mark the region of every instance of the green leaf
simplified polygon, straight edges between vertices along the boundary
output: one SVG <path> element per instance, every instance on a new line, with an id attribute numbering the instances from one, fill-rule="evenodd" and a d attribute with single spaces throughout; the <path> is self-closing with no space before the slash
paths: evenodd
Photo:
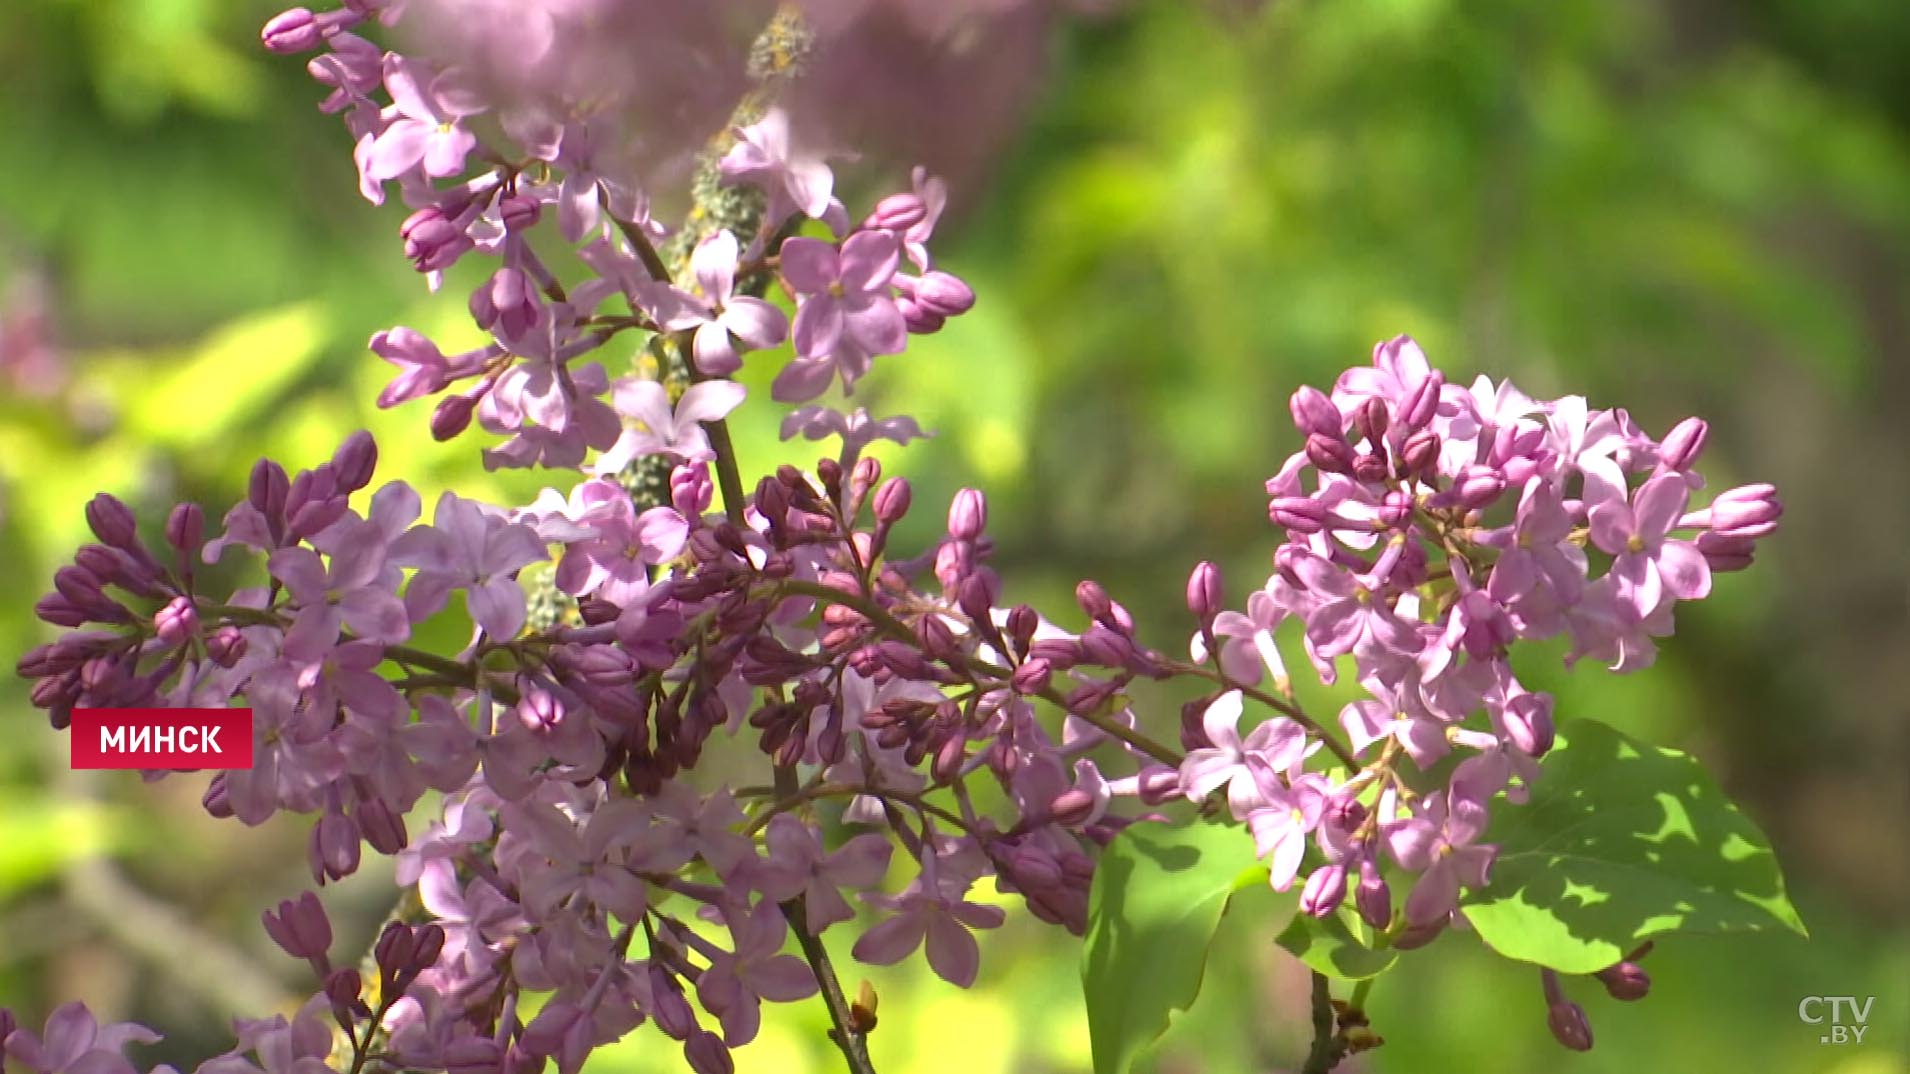
<path id="1" fill-rule="evenodd" d="M 1177 827 L 1152 822 L 1133 825 L 1112 842 L 1102 856 L 1093 881 L 1082 963 L 1082 977 L 1096 1074 L 1125 1074 L 1138 1054 L 1167 1029 L 1171 1012 L 1188 1008 L 1198 994 L 1210 944 L 1231 894 L 1267 879 L 1267 869 L 1255 860 L 1252 838 L 1242 828 L 1204 821 Z M 1290 896 L 1281 900 L 1282 913 L 1291 914 L 1295 899 Z"/>
<path id="2" fill-rule="evenodd" d="M 1526 806 L 1500 809 L 1485 839 L 1501 848 L 1488 885 L 1464 899 L 1466 914 L 1483 940 L 1500 954 L 1570 973 L 1589 973 L 1612 965 L 1646 938 L 1672 931 L 1725 932 L 1788 929 L 1804 936 L 1804 926 L 1787 899 L 1779 867 L 1762 832 L 1727 799 L 1699 764 L 1683 753 L 1640 743 L 1596 721 L 1576 720 L 1565 725 Z"/>
<path id="3" fill-rule="evenodd" d="M 1314 970 L 1338 979 L 1355 980 L 1373 977 L 1391 967 L 1400 954 L 1391 948 L 1373 949 L 1374 932 L 1348 907 L 1344 907 L 1322 919 L 1303 914 L 1296 916 L 1276 941 Z"/>

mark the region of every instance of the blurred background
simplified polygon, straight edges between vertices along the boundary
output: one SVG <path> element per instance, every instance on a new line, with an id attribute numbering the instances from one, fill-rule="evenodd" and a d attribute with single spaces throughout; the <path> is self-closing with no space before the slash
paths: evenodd
<path id="1" fill-rule="evenodd" d="M 987 488 L 1011 595 L 1066 612 L 1075 580 L 1095 576 L 1153 626 L 1154 645 L 1184 645 L 1183 572 L 1199 557 L 1226 564 L 1236 601 L 1265 570 L 1272 543 L 1259 484 L 1295 445 L 1284 399 L 1301 381 L 1324 385 L 1384 337 L 1411 332 L 1454 380 L 1508 375 L 1535 394 L 1583 393 L 1661 433 L 1694 412 L 1714 429 L 1705 467 L 1717 486 L 1774 480 L 1789 504 L 1784 529 L 1750 574 L 1720 577 L 1715 598 L 1685 609 L 1657 667 L 1633 677 L 1521 667 L 1578 714 L 1696 753 L 1773 840 L 1812 937 L 1672 938 L 1651 955 L 1652 996 L 1627 1006 L 1580 985 L 1598 1047 L 1576 1056 L 1549 1039 L 1537 977 L 1452 934 L 1379 979 L 1369 1009 L 1387 1043 L 1346 1070 L 1903 1072 L 1910 1029 L 1910 624 L 1910 6 L 1856 0 L 1128 2 L 1088 13 L 996 0 L 974 6 L 1014 48 L 944 26 L 937 41 L 979 66 L 953 68 L 940 107 L 975 120 L 845 170 L 862 196 L 895 188 L 919 155 L 959 178 L 937 256 L 982 295 L 978 309 L 870 378 L 871 409 L 914 413 L 941 435 L 898 456 L 929 505 L 966 483 Z M 369 403 L 389 371 L 364 348 L 371 332 L 402 322 L 456 342 L 464 304 L 458 279 L 434 297 L 400 257 L 396 203 L 375 210 L 357 195 L 348 140 L 297 60 L 263 54 L 255 35 L 276 6 L 251 0 L 6 0 L 0 12 L 0 531 L 0 649 L 11 659 L 45 636 L 29 609 L 84 532 L 81 504 L 106 488 L 153 515 L 181 497 L 223 510 L 260 453 L 309 466 L 360 425 L 380 435 L 384 474 L 517 502 L 545 483 L 538 474 L 485 475 L 474 443 L 432 444 L 423 403 L 380 414 Z M 82 780 L 65 769 L 65 744 L 8 679 L 0 701 L 0 1000 L 31 1026 L 70 997 L 170 1034 L 142 1056 L 189 1066 L 230 1044 L 229 1019 L 279 1008 L 309 986 L 257 927 L 259 909 L 308 887 L 302 821 L 282 817 L 256 832 L 202 813 L 203 778 Z M 885 1072 L 1084 1072 L 1089 1066 L 1073 939 L 1021 916 L 986 941 L 982 981 L 966 993 L 910 969 L 865 971 L 884 997 L 874 1055 Z M 1174 1074 L 1291 1070 L 1304 1052 L 1304 972 L 1254 923 L 1251 903 L 1230 914 L 1203 999 L 1163 1039 L 1156 1069 Z M 833 1071 L 820 1009 L 780 1010 L 738 1061 L 745 1072 Z M 327 896 L 346 944 L 364 941 L 389 905 L 388 863 L 375 861 Z M 1805 995 L 1877 996 L 1863 1045 L 1827 1046 L 1795 1013 Z M 677 1048 L 646 1029 L 592 1060 L 591 1074 L 676 1070 Z M 765 406 L 735 420 L 746 465 L 804 458 Z"/>

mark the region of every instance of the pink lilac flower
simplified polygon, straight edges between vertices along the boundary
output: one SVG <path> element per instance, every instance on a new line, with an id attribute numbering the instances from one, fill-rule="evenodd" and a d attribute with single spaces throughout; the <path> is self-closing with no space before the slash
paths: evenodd
<path id="1" fill-rule="evenodd" d="M 1190 751 L 1180 765 L 1180 777 L 1185 795 L 1197 802 L 1225 786 L 1230 808 L 1236 819 L 1245 820 L 1253 810 L 1265 804 L 1263 788 L 1269 785 L 1272 775 L 1289 770 L 1303 758 L 1307 745 L 1306 733 L 1293 721 L 1279 716 L 1254 727 L 1243 740 L 1236 727 L 1245 707 L 1240 691 L 1226 691 L 1206 707 L 1201 724 L 1212 746 Z"/>
<path id="2" fill-rule="evenodd" d="M 400 176 L 421 165 L 426 177 L 443 178 L 461 173 L 467 156 L 477 147 L 476 139 L 459 121 L 485 109 L 458 81 L 454 71 L 435 75 L 420 62 L 389 53 L 384 60 L 383 81 L 393 100 L 394 117 L 373 142 L 363 166 L 366 179 L 380 183 Z"/>
<path id="3" fill-rule="evenodd" d="M 1591 539 L 1600 549 L 1615 556 L 1611 574 L 1641 615 L 1654 610 L 1664 595 L 1680 600 L 1700 599 L 1710 592 L 1710 568 L 1694 543 L 1670 537 L 1689 501 L 1690 487 L 1680 475 L 1663 474 L 1646 480 L 1634 493 L 1629 505 L 1617 498 L 1593 505 L 1589 514 Z"/>
<path id="4" fill-rule="evenodd" d="M 701 424 L 722 419 L 743 402 L 747 389 L 732 380 L 708 380 L 691 385 L 672 408 L 665 387 L 658 381 L 626 377 L 617 382 L 613 400 L 618 413 L 634 423 L 595 463 L 596 474 L 616 474 L 637 457 L 659 454 L 694 463 L 712 460 L 716 455 Z"/>
<path id="5" fill-rule="evenodd" d="M 401 566 L 418 568 L 405 589 L 404 603 L 414 621 L 422 621 L 444 607 L 451 592 L 463 589 L 472 619 L 491 637 L 502 641 L 513 638 L 526 620 L 525 594 L 514 577 L 521 568 L 548 558 L 544 545 L 530 526 L 511 522 L 501 513 L 447 491 L 438 501 L 432 525 L 414 527 L 392 544 L 392 561 Z"/>
<path id="6" fill-rule="evenodd" d="M 738 140 L 719 164 L 726 182 L 749 182 L 768 193 L 767 223 L 779 224 L 796 210 L 819 220 L 829 209 L 833 184 L 833 172 L 820 158 L 792 150 L 788 113 L 779 108 L 772 108 L 756 123 L 736 130 Z"/>
<path id="7" fill-rule="evenodd" d="M 781 268 L 784 279 L 802 298 L 791 334 L 798 356 L 778 377 L 771 393 L 780 402 L 802 402 L 823 392 L 839 373 L 847 390 L 866 372 L 873 356 L 901 353 L 906 347 L 907 327 L 889 286 L 899 264 L 899 247 L 893 233 L 872 229 L 851 235 L 839 248 L 819 240 L 797 237 L 783 244 Z"/>
<path id="8" fill-rule="evenodd" d="M 40 1034 L 22 1028 L 14 1030 L 4 1041 L 4 1054 L 21 1068 L 34 1074 L 135 1074 L 137 1068 L 122 1054 L 129 1043 L 150 1044 L 162 1039 L 157 1033 L 138 1023 L 112 1023 L 101 1025 L 83 1003 L 73 1002 L 59 1007 L 50 1014 Z"/>
<path id="9" fill-rule="evenodd" d="M 789 927 L 780 909 L 766 899 L 748 912 L 731 917 L 729 923 L 734 949 L 715 953 L 698 981 L 697 994 L 704 1007 L 716 1015 L 723 1028 L 725 1043 L 735 1048 L 754 1039 L 760 1026 L 760 1001 L 791 1002 L 814 994 L 818 987 L 815 971 L 799 957 L 781 953 Z"/>

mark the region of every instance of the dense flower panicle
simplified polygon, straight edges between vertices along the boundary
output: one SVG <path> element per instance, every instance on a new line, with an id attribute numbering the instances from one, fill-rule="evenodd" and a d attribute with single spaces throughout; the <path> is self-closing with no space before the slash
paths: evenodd
<path id="1" fill-rule="evenodd" d="M 528 505 L 490 506 L 446 491 L 425 523 L 420 495 L 401 479 L 374 486 L 376 444 L 356 433 L 327 461 L 295 474 L 265 459 L 214 531 L 197 505 L 175 507 L 151 544 L 130 507 L 102 493 L 85 510 L 93 535 L 35 608 L 61 634 L 18 662 L 56 728 L 79 706 L 251 705 L 255 766 L 211 778 L 207 811 L 257 825 L 284 811 L 316 816 L 307 849 L 316 884 L 351 875 L 371 851 L 394 856 L 431 920 L 390 925 L 374 948 L 377 982 L 331 962 L 331 923 L 312 892 L 262 916 L 274 942 L 311 966 L 320 988 L 295 1019 L 239 1024 L 239 1045 L 200 1074 L 324 1074 L 335 1023 L 421 1070 L 579 1070 L 593 1049 L 648 1021 L 680 1045 L 692 1070 L 725 1072 L 759 1028 L 762 1004 L 807 998 L 819 980 L 786 943 L 849 927 L 855 959 L 889 965 L 920 952 L 937 975 L 966 988 L 981 972 L 979 934 L 1003 924 L 990 885 L 1045 921 L 1084 932 L 1096 850 L 1177 798 L 1233 820 L 1308 914 L 1354 913 L 1407 949 L 1464 920 L 1463 893 L 1487 883 L 1497 850 L 1481 842 L 1492 810 L 1523 802 L 1555 737 L 1553 699 L 1518 682 L 1509 654 L 1522 643 L 1566 637 L 1569 655 L 1628 671 L 1649 665 L 1681 602 L 1706 597 L 1719 574 L 1745 568 L 1783 510 L 1767 484 L 1726 490 L 1695 506 L 1706 426 L 1691 418 L 1654 441 L 1623 411 L 1529 397 L 1508 383 L 1450 384 L 1407 336 L 1386 341 L 1331 387 L 1291 396 L 1297 448 L 1264 485 L 1280 546 L 1239 605 L 1211 562 L 1188 575 L 1189 660 L 1150 648 L 1131 613 L 1094 581 L 1082 581 L 1066 625 L 1012 599 L 993 567 L 988 499 L 962 489 L 928 547 L 891 547 L 917 495 L 866 450 L 927 435 L 916 421 L 817 401 L 971 308 L 975 294 L 928 253 L 947 189 L 923 170 L 852 227 L 827 163 L 795 141 L 776 108 L 739 130 L 718 177 L 759 193 L 767 211 L 754 231 L 709 230 L 671 279 L 645 193 L 604 171 L 609 134 L 542 59 L 589 5 L 527 5 L 526 70 L 471 73 L 383 51 L 358 34 L 403 15 L 404 4 L 358 0 L 333 13 L 285 12 L 262 35 L 277 52 L 322 51 L 309 68 L 353 133 L 365 196 L 404 200 L 403 254 L 433 281 L 464 257 L 495 259 L 467 307 L 490 343 L 455 356 L 404 326 L 376 334 L 369 349 L 398 369 L 379 406 L 436 396 L 432 436 L 486 431 L 485 465 L 569 471 Z M 745 362 L 776 362 L 783 437 L 838 442 L 808 473 L 786 465 L 745 485 L 723 425 L 747 395 L 734 376 Z M 99 1027 L 75 1004 L 33 1035 L 0 1011 L 6 1055 L 34 1071 L 133 1069 L 119 1052 L 143 1027 Z M 1364 695 L 1324 719 L 1295 703 L 1288 654 L 1326 680 L 1356 683 Z M 597 352 L 628 331 L 680 374 L 612 377 Z M 1136 710 L 1127 690 L 1138 679 L 1182 679 L 1196 692 L 1177 716 Z M 565 285 L 532 248 L 539 227 L 572 244 L 584 279 Z M 1569 1047 L 1590 1046 L 1584 1015 L 1547 980 L 1548 1019 Z M 413 643 L 441 615 L 468 626 L 461 652 L 428 652 Z M 485 92 L 530 76 L 564 123 Z M 210 592 L 197 566 L 228 560 L 251 571 L 234 592 Z M 1599 976 L 1615 996 L 1638 997 L 1649 984 L 1632 959 Z M 540 576 L 566 603 L 545 617 L 527 591 Z M 445 795 L 435 817 L 414 816 L 428 789 Z M 527 1022 L 519 1002 L 541 992 L 549 998 Z"/>

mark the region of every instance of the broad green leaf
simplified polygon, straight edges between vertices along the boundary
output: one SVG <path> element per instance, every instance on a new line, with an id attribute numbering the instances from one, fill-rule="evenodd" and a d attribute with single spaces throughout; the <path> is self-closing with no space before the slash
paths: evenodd
<path id="1" fill-rule="evenodd" d="M 1375 937 L 1370 927 L 1347 907 L 1320 919 L 1304 914 L 1297 915 L 1275 941 L 1314 970 L 1335 978 L 1353 980 L 1374 977 L 1389 968 L 1398 959 L 1398 951 L 1388 948 L 1375 950 L 1371 945 Z"/>
<path id="2" fill-rule="evenodd" d="M 1672 931 L 1725 932 L 1788 929 L 1803 935 L 1806 930 L 1786 896 L 1781 872 L 1762 832 L 1731 803 L 1697 762 L 1680 752 L 1639 743 L 1594 720 L 1568 722 L 1542 766 L 1543 773 L 1526 807 L 1500 808 L 1485 840 L 1501 847 L 1487 887 L 1464 899 L 1466 914 L 1483 940 L 1501 954 L 1571 973 L 1589 973 L 1611 965 L 1646 938 Z"/>
<path id="3" fill-rule="evenodd" d="M 1244 829 L 1205 821 L 1180 826 L 1144 822 L 1130 827 L 1108 846 L 1097 867 L 1090 896 L 1089 921 L 1082 957 L 1082 976 L 1096 1074 L 1125 1074 L 1138 1054 L 1167 1029 L 1171 1012 L 1188 1008 L 1198 994 L 1210 944 L 1231 894 L 1266 879 L 1267 869 L 1254 859 L 1252 839 Z M 1293 898 L 1281 900 L 1282 913 L 1292 913 Z"/>

